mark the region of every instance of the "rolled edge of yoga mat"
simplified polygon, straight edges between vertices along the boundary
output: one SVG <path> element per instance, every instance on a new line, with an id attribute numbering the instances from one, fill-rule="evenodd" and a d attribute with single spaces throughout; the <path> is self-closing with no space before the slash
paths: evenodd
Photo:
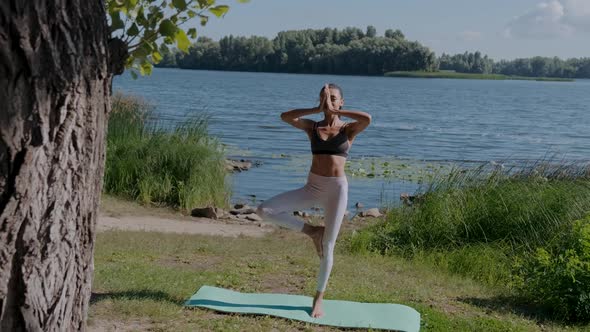
<path id="1" fill-rule="evenodd" d="M 185 302 L 186 307 L 201 307 L 223 312 L 234 313 L 269 315 L 323 325 L 352 328 L 363 328 L 386 329 L 411 332 L 420 331 L 420 314 L 414 309 L 405 305 L 386 303 L 367 303 L 333 300 L 324 300 L 323 305 L 325 315 L 320 318 L 312 318 L 310 315 L 313 298 L 307 296 L 283 294 L 263 293 L 243 293 L 211 286 L 203 286 L 190 299 Z"/>

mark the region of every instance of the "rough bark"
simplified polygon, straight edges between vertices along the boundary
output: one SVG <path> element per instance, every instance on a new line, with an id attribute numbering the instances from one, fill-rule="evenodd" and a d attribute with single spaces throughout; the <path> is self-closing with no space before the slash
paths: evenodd
<path id="1" fill-rule="evenodd" d="M 0 5 L 0 331 L 84 331 L 91 289 L 95 225 L 101 190 L 104 165 L 106 120 L 110 109 L 111 76 L 108 70 L 107 37 L 108 31 L 103 1 L 65 0 L 46 1 L 38 0 L 1 0 Z"/>

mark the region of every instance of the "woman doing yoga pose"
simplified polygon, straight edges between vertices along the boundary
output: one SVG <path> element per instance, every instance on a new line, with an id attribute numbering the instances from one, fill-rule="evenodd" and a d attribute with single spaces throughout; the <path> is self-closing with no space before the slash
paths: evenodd
<path id="1" fill-rule="evenodd" d="M 370 124 L 372 118 L 368 113 L 341 109 L 344 103 L 341 88 L 334 84 L 325 84 L 320 93 L 320 103 L 318 107 L 291 110 L 281 114 L 281 119 L 293 126 L 306 132 L 311 143 L 311 149 L 313 156 L 311 168 L 305 186 L 298 189 L 282 193 L 267 200 L 258 206 L 258 214 L 263 218 L 290 229 L 302 232 L 311 237 L 320 258 L 320 267 L 316 293 L 314 298 L 311 316 L 315 318 L 323 316 L 322 302 L 328 279 L 332 268 L 334 247 L 347 206 L 348 184 L 344 169 L 349 150 L 356 136 Z M 293 211 L 312 207 L 319 204 L 324 210 L 324 226 L 312 226 L 293 216 Z M 304 116 L 323 112 L 324 120 L 317 122 L 303 118 Z M 340 117 L 347 117 L 356 120 L 348 123 L 342 121 Z"/>

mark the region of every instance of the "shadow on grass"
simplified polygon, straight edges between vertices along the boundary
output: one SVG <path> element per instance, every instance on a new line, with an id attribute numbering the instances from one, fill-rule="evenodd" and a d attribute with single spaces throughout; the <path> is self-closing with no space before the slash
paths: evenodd
<path id="1" fill-rule="evenodd" d="M 550 310 L 547 308 L 542 306 L 529 303 L 525 299 L 517 297 L 500 296 L 489 298 L 478 298 L 468 297 L 458 298 L 457 300 L 486 310 L 487 311 L 492 311 L 504 314 L 515 314 L 541 323 L 545 322 L 562 323 L 562 321 L 551 316 Z"/>
<path id="2" fill-rule="evenodd" d="M 103 293 L 92 293 L 91 296 L 90 303 L 91 305 L 104 300 L 111 299 L 124 299 L 147 300 L 152 300 L 160 302 L 166 302 L 174 304 L 181 306 L 184 304 L 184 300 L 179 300 L 173 297 L 167 293 L 161 291 L 143 290 L 137 290 L 135 291 L 109 292 Z"/>

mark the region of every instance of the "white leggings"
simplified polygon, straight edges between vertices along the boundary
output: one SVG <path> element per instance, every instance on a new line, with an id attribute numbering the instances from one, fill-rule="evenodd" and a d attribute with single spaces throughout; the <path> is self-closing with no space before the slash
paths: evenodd
<path id="1" fill-rule="evenodd" d="M 293 215 L 293 211 L 308 208 L 318 204 L 324 209 L 325 232 L 323 238 L 323 257 L 320 262 L 317 290 L 323 292 L 326 287 L 333 263 L 333 255 L 335 244 L 347 206 L 348 192 L 348 184 L 346 176 L 334 177 L 319 176 L 310 172 L 306 185 L 298 189 L 282 193 L 267 200 L 258 206 L 258 214 L 263 218 L 284 227 L 298 231 L 302 231 L 305 222 Z"/>

